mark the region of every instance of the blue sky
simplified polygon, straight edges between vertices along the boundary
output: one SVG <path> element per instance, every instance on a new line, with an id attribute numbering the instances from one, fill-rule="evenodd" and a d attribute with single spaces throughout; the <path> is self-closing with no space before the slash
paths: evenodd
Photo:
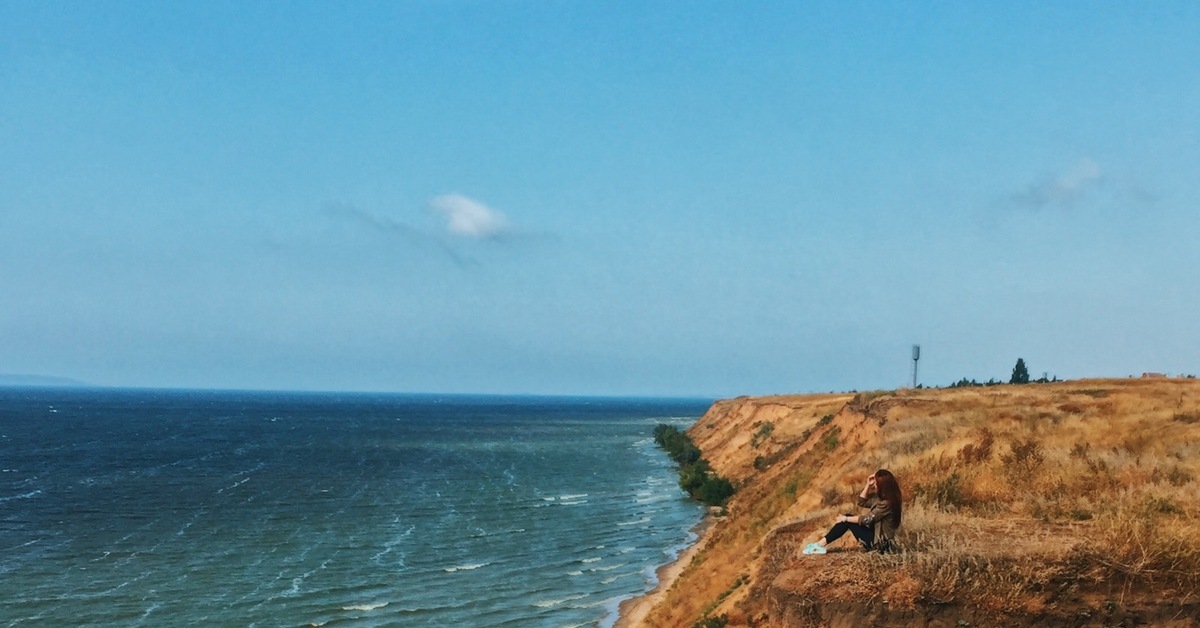
<path id="1" fill-rule="evenodd" d="M 1200 5 L 1193 3 L 990 3 L 446 2 L 318 3 L 0 2 L 0 373 L 52 375 L 112 386 L 563 394 L 716 396 L 897 387 L 911 378 L 910 345 L 922 344 L 921 380 L 928 384 L 1008 376 L 1016 359 L 1063 378 L 1199 372 L 1200 248 Z"/>

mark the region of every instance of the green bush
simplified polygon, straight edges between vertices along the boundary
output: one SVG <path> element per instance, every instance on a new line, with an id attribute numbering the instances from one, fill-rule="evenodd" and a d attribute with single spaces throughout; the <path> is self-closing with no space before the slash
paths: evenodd
<path id="1" fill-rule="evenodd" d="M 727 479 L 713 474 L 706 476 L 703 482 L 697 491 L 699 500 L 708 505 L 723 506 L 735 492 L 733 485 Z"/>
<path id="2" fill-rule="evenodd" d="M 769 437 L 773 430 L 774 426 L 771 422 L 764 422 L 759 428 L 753 436 L 751 444 L 753 448 L 757 448 L 764 441 Z"/>
<path id="3" fill-rule="evenodd" d="M 709 506 L 724 506 L 735 490 L 731 482 L 713 472 L 708 462 L 702 458 L 699 449 L 687 434 L 672 426 L 661 424 L 654 429 L 655 442 L 679 465 L 680 487 L 692 497 Z"/>

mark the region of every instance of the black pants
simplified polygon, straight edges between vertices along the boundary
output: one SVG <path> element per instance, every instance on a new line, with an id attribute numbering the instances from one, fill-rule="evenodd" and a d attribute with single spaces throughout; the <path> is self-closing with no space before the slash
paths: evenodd
<path id="1" fill-rule="evenodd" d="M 874 540 L 874 528 L 857 523 L 847 522 L 840 522 L 835 524 L 825 536 L 825 540 L 827 545 L 842 537 L 849 530 L 865 549 L 869 549 L 873 546 Z"/>

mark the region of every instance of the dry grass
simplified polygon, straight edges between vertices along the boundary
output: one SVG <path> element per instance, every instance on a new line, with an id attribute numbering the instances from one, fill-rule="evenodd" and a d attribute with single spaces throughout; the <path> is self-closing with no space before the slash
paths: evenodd
<path id="1" fill-rule="evenodd" d="M 1095 604 L 1147 607 L 1171 603 L 1195 609 L 1200 601 L 1200 443 L 1200 383 L 1195 380 L 1108 380 L 1029 386 L 874 393 L 850 399 L 825 396 L 806 407 L 803 398 L 772 399 L 772 437 L 751 448 L 753 399 L 726 406 L 707 428 L 692 428 L 700 447 L 741 473 L 741 486 L 719 540 L 708 548 L 708 563 L 722 565 L 718 575 L 694 568 L 677 584 L 670 617 L 678 626 L 696 607 L 727 615 L 743 625 L 785 625 L 784 617 L 814 617 L 820 607 L 854 615 L 850 605 L 927 613 L 939 608 L 971 608 L 992 617 L 1051 619 L 1067 612 L 1096 613 Z M 890 468 L 901 480 L 906 500 L 900 554 L 885 556 L 838 550 L 817 560 L 799 555 L 799 548 L 823 532 L 837 513 L 846 510 L 864 475 L 878 467 Z M 713 600 L 713 589 L 727 590 L 736 575 L 750 573 L 751 582 L 721 600 Z M 768 468 L 755 470 L 750 462 L 768 446 L 783 452 Z M 835 418 L 818 425 L 833 403 L 844 403 Z M 887 616 L 872 610 L 871 621 L 888 624 Z"/>

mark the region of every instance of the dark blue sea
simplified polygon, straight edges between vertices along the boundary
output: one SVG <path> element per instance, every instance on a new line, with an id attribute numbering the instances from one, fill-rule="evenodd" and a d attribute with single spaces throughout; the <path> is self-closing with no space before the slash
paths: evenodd
<path id="1" fill-rule="evenodd" d="M 651 440 L 657 422 L 688 426 L 709 407 L 708 401 L 340 394 L 0 388 L 0 625 L 461 626 L 602 626 L 612 624 L 620 601 L 653 588 L 655 568 L 669 561 L 692 540 L 703 509 L 683 496 L 670 462 Z"/>

